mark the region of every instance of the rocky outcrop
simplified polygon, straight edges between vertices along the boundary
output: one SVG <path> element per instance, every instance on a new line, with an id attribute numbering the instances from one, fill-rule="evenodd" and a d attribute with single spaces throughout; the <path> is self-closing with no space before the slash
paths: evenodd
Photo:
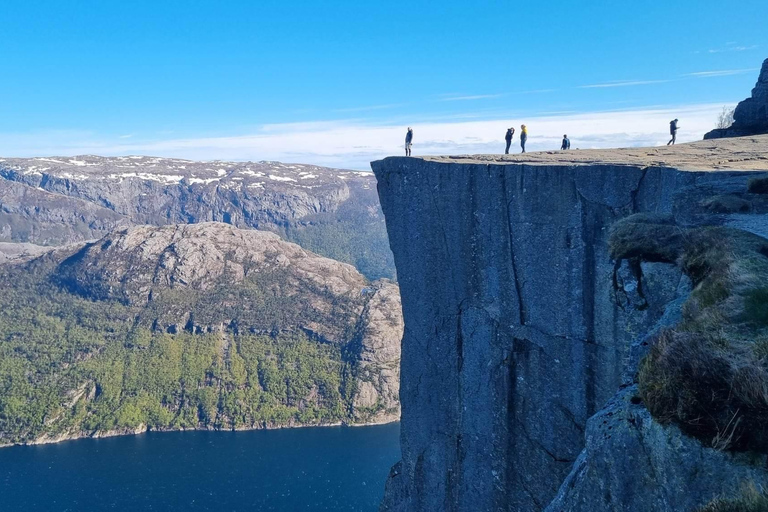
<path id="1" fill-rule="evenodd" d="M 0 242 L 0 264 L 9 262 L 26 260 L 51 250 L 51 248 L 27 243 L 12 243 Z"/>
<path id="2" fill-rule="evenodd" d="M 115 212 L 87 201 L 48 192 L 41 189 L 23 184 L 0 179 L 0 241 L 33 242 L 39 245 L 62 245 L 68 243 L 94 239 L 115 228 L 129 224 L 128 219 Z"/>
<path id="3" fill-rule="evenodd" d="M 403 323 L 399 292 L 397 286 L 387 285 L 370 291 L 372 294 L 361 317 L 361 329 L 359 333 L 358 360 L 356 376 L 356 392 L 353 404 L 356 417 L 364 421 L 374 417 L 379 421 L 387 421 L 399 419 L 400 413 L 399 391 L 400 381 L 400 340 L 403 330 Z"/>
<path id="4" fill-rule="evenodd" d="M 639 461 L 650 435 L 657 436 L 656 457 L 664 459 L 664 450 L 677 450 L 683 437 L 671 427 L 664 427 L 634 409 L 617 414 L 628 398 L 626 392 L 614 399 L 614 407 L 597 415 L 622 386 L 632 386 L 633 368 L 647 348 L 646 336 L 672 317 L 686 295 L 686 283 L 679 270 L 665 264 L 617 265 L 607 253 L 608 229 L 615 221 L 637 212 L 671 213 L 679 224 L 720 223 L 758 226 L 743 220 L 743 212 L 713 214 L 708 198 L 725 194 L 745 194 L 755 170 L 766 171 L 766 137 L 733 141 L 704 142 L 672 148 L 586 151 L 502 157 L 392 158 L 373 163 L 400 282 L 405 323 L 401 371 L 401 462 L 391 470 L 382 510 L 543 510 L 558 496 L 562 499 L 552 510 L 670 510 L 662 505 L 691 504 L 695 499 L 648 499 L 649 508 L 633 508 L 630 491 L 621 499 L 598 501 L 599 489 L 613 489 L 606 481 L 640 492 L 648 485 L 662 486 L 653 496 L 684 493 L 685 471 L 731 471 L 730 459 L 687 439 L 692 453 L 686 465 L 670 456 L 666 468 L 680 473 L 633 484 L 630 479 L 651 479 L 650 475 L 629 472 L 630 461 L 601 464 L 600 460 L 625 458 Z M 690 490 L 712 485 L 704 499 L 726 491 L 742 475 L 762 474 L 760 468 L 751 467 L 724 479 L 703 475 Z M 628 428 L 603 427 L 605 416 L 623 418 Z M 660 468 L 658 460 L 642 461 L 642 472 Z M 558 489 L 572 471 L 567 484 L 580 492 L 573 495 Z M 605 430 L 618 432 L 607 445 Z"/>
<path id="5" fill-rule="evenodd" d="M 697 440 L 685 435 L 675 426 L 663 426 L 652 419 L 647 409 L 636 400 L 636 387 L 632 386 L 623 390 L 598 413 L 588 421 L 586 432 L 586 448 L 579 457 L 557 496 L 547 508 L 547 512 L 652 511 L 695 511 L 716 498 L 736 494 L 745 483 L 753 483 L 763 488 L 768 482 L 765 456 L 731 454 L 704 446 Z"/>
<path id="6" fill-rule="evenodd" d="M 716 129 L 705 134 L 704 139 L 712 139 L 728 137 L 736 137 L 763 134 L 768 133 L 768 59 L 765 59 L 756 85 L 751 96 L 738 104 L 734 112 L 734 121 L 731 127 L 721 129 Z"/>
<path id="7" fill-rule="evenodd" d="M 148 157 L 118 157 L 80 156 L 52 158 L 0 159 L 0 213 L 0 241 L 56 245 L 101 237 L 113 230 L 118 220 L 124 225 L 162 225 L 182 223 L 223 222 L 238 227 L 272 231 L 317 253 L 353 264 L 371 279 L 395 277 L 372 173 L 272 162 L 204 162 Z M 58 230 L 51 227 L 51 222 L 58 222 Z"/>

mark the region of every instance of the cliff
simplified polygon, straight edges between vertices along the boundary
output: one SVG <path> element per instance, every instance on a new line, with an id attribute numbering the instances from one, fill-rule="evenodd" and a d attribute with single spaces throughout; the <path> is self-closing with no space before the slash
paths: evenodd
<path id="1" fill-rule="evenodd" d="M 705 134 L 704 139 L 714 139 L 718 138 L 748 136 L 768 133 L 768 58 L 763 63 L 757 84 L 753 90 L 751 96 L 738 104 L 734 112 L 734 121 L 731 127 L 720 129 L 716 129 Z"/>
<path id="2" fill-rule="evenodd" d="M 661 261 L 612 260 L 608 245 L 610 229 L 619 219 L 642 212 L 670 215 L 679 226 L 722 225 L 768 237 L 765 201 L 748 182 L 768 169 L 768 137 L 752 137 L 661 148 L 535 153 L 529 155 L 390 158 L 372 163 L 398 273 L 405 323 L 401 370 L 401 460 L 390 473 L 382 510 L 543 510 L 557 497 L 550 510 L 682 510 L 738 488 L 741 476 L 765 481 L 764 458 L 747 462 L 681 433 L 675 425 L 655 422 L 634 392 L 637 364 L 647 350 L 650 335 L 676 322 L 693 284 L 678 266 Z M 653 489 L 647 502 L 637 499 Z"/>

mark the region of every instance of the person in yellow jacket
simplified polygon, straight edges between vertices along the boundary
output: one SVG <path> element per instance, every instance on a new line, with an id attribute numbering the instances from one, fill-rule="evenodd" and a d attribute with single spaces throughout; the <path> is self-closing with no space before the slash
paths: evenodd
<path id="1" fill-rule="evenodd" d="M 525 124 L 521 125 L 520 144 L 521 142 L 522 153 L 525 153 L 525 145 L 527 140 L 528 134 L 527 128 Z"/>

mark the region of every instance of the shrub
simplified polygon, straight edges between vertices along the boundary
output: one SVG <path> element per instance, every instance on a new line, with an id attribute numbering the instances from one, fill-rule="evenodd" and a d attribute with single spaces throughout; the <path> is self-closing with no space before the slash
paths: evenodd
<path id="1" fill-rule="evenodd" d="M 736 213 L 746 213 L 752 210 L 752 206 L 750 202 L 738 196 L 730 194 L 724 194 L 705 199 L 700 203 L 704 208 L 713 213 L 719 214 Z"/>
<path id="2" fill-rule="evenodd" d="M 761 178 L 754 178 L 749 181 L 748 186 L 748 192 L 756 194 L 768 194 L 768 177 Z"/>
<path id="3" fill-rule="evenodd" d="M 670 330 L 661 334 L 642 363 L 638 376 L 640 394 L 654 418 L 663 423 L 674 421 L 684 432 L 701 439 L 717 449 L 750 450 L 768 451 L 768 429 L 764 428 L 768 420 L 768 370 L 750 342 L 726 340 L 714 336 Z"/>
<path id="4" fill-rule="evenodd" d="M 714 500 L 700 509 L 696 512 L 768 512 L 768 497 L 764 491 L 758 490 L 754 484 L 748 484 L 743 486 L 738 496 L 732 499 L 720 498 Z"/>

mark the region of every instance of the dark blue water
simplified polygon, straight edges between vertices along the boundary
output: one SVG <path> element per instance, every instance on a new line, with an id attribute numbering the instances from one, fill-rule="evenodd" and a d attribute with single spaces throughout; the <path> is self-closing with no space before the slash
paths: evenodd
<path id="1" fill-rule="evenodd" d="M 0 448 L 0 511 L 48 512 L 127 511 L 309 511 L 313 510 L 372 511 L 377 509 L 390 466 L 399 458 L 399 423 L 381 426 L 309 428 L 242 432 L 193 432 L 151 433 L 135 436 L 79 440 L 52 445 Z"/>

